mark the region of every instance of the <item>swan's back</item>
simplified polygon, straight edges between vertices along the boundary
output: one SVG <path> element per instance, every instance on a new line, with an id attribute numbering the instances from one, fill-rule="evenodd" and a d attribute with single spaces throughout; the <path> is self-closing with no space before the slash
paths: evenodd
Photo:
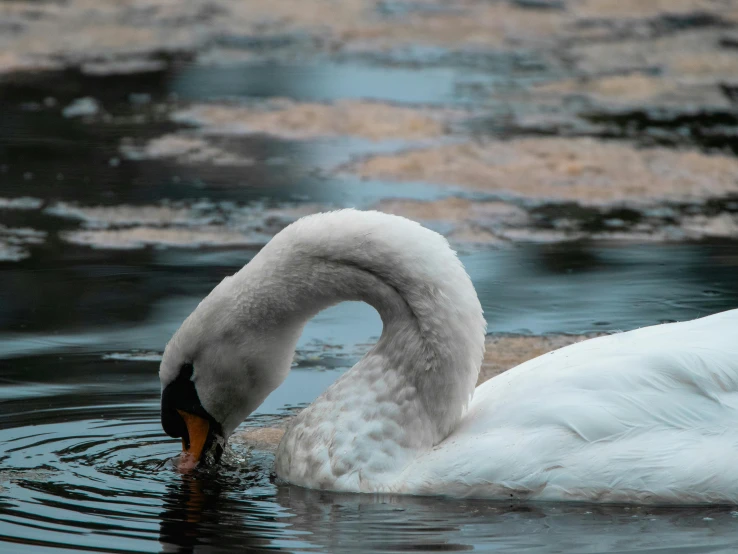
<path id="1" fill-rule="evenodd" d="M 478 387 L 460 427 L 430 453 L 421 457 L 405 471 L 402 484 L 407 492 L 494 497 L 589 501 L 683 503 L 738 502 L 738 338 L 738 309 L 693 321 L 661 325 L 584 341 L 536 358 L 496 377 Z"/>

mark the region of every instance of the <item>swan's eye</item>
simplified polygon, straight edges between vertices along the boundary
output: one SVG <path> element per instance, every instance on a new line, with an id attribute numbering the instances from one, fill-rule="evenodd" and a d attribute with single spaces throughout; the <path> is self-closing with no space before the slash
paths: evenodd
<path id="1" fill-rule="evenodd" d="M 185 378 L 183 379 L 191 380 L 194 372 L 194 365 L 191 363 L 184 363 L 180 369 L 180 374 L 177 379 Z"/>

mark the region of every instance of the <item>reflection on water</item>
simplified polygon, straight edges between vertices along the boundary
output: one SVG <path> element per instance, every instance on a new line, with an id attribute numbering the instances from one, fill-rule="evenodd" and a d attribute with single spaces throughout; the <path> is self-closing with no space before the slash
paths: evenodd
<path id="1" fill-rule="evenodd" d="M 737 512 L 730 508 L 676 509 L 510 504 L 478 501 L 334 494 L 306 490 L 274 482 L 271 455 L 239 446 L 225 456 L 224 466 L 181 476 L 169 460 L 178 450 L 177 442 L 164 436 L 158 420 L 158 386 L 156 355 L 108 356 L 104 353 L 149 349 L 159 353 L 170 334 L 205 293 L 226 274 L 234 272 L 249 254 L 241 250 L 199 254 L 150 250 L 112 253 L 66 249 L 63 258 L 46 257 L 50 271 L 42 271 L 34 260 L 10 265 L 2 272 L 4 301 L 0 314 L 0 538 L 12 552 L 34 552 L 41 548 L 118 552 L 264 550 L 345 552 L 384 551 L 492 550 L 542 552 L 642 552 L 649 551 L 718 552 L 738 539 Z M 469 253 L 462 256 L 482 297 L 491 328 L 502 331 L 527 330 L 535 332 L 613 329 L 699 316 L 738 305 L 738 245 L 727 242 L 696 245 L 642 246 L 553 245 Z M 327 311 L 311 322 L 300 342 L 297 363 L 284 385 L 272 394 L 246 425 L 264 425 L 313 399 L 351 365 L 381 327 L 377 315 L 364 304 L 346 303 Z"/>
<path id="2" fill-rule="evenodd" d="M 246 451 L 227 453 L 223 467 L 181 476 L 169 460 L 177 448 L 176 442 L 161 436 L 154 401 L 141 404 L 59 409 L 37 420 L 34 427 L 9 427 L 1 430 L 2 464 L 0 471 L 0 537 L 3 552 L 30 552 L 63 550 L 113 552 L 214 552 L 236 549 L 240 551 L 353 552 L 462 551 L 466 550 L 548 552 L 727 552 L 738 539 L 738 512 L 729 507 L 693 509 L 547 504 L 516 504 L 482 501 L 386 496 L 332 494 L 275 483 L 271 475 L 272 455 Z"/>
<path id="3" fill-rule="evenodd" d="M 475 251 L 460 255 L 477 288 L 491 332 L 558 333 L 625 330 L 670 320 L 691 319 L 738 306 L 738 245 L 730 242 L 705 242 L 697 244 L 607 246 L 584 243 L 522 246 L 508 250 Z M 137 350 L 160 351 L 181 322 L 219 281 L 239 270 L 255 253 L 244 249 L 204 253 L 187 250 L 174 252 L 151 249 L 131 251 L 98 251 L 88 248 L 57 245 L 37 251 L 35 258 L 8 265 L 0 273 L 0 357 L 69 351 L 110 352 Z M 309 324 L 299 346 L 303 348 L 315 341 L 352 347 L 380 334 L 379 317 L 367 306 L 351 304 L 330 309 Z"/>

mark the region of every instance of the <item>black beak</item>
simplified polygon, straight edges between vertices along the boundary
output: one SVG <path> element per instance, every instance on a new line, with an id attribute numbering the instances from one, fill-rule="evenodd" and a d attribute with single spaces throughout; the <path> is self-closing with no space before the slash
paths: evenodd
<path id="1" fill-rule="evenodd" d="M 213 458 L 216 463 L 220 460 L 223 452 L 222 439 L 222 427 L 203 407 L 199 399 L 192 377 L 194 369 L 191 363 L 183 365 L 177 378 L 162 391 L 161 402 L 161 420 L 163 429 L 169 436 L 182 439 L 183 451 L 190 453 L 199 462 L 205 454 L 214 449 Z"/>

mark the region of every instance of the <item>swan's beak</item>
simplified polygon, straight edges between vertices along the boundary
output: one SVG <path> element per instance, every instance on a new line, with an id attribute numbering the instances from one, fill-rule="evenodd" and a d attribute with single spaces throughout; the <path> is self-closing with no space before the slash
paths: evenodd
<path id="1" fill-rule="evenodd" d="M 187 429 L 187 436 L 182 437 L 183 452 L 189 457 L 191 461 L 196 463 L 201 459 L 205 446 L 208 441 L 210 426 L 210 422 L 202 417 L 180 410 L 177 411 L 184 421 Z"/>
<path id="2" fill-rule="evenodd" d="M 192 366 L 184 366 L 179 376 L 162 390 L 161 401 L 161 421 L 163 430 L 171 437 L 182 439 L 183 451 L 180 468 L 189 469 L 193 468 L 201 462 L 210 461 L 211 457 L 205 455 L 212 451 L 212 460 L 217 464 L 224 450 L 225 442 L 220 423 L 204 409 L 198 397 L 196 388 L 192 379 Z"/>

